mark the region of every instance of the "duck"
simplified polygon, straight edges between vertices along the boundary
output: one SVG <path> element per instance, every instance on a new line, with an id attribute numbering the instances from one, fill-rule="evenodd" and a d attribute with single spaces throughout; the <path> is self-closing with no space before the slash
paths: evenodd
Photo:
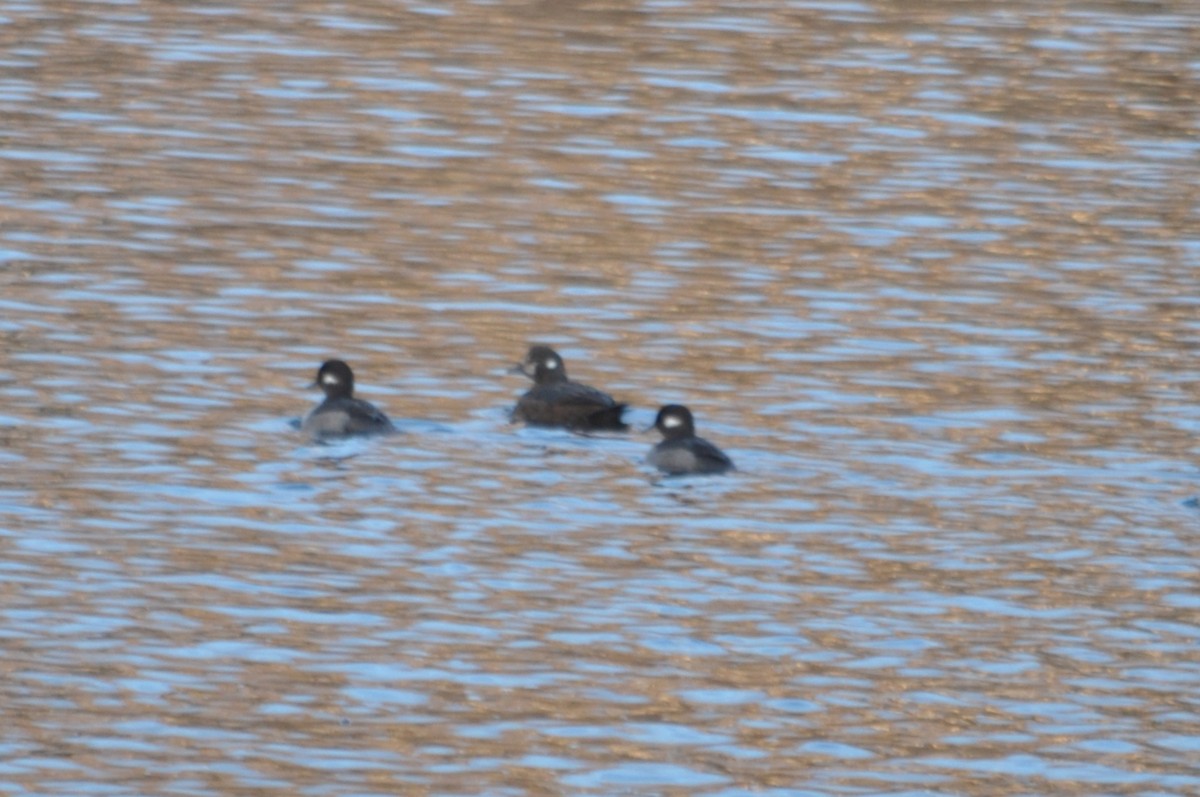
<path id="1" fill-rule="evenodd" d="M 685 405 L 669 404 L 659 408 L 653 427 L 660 431 L 664 439 L 652 448 L 647 458 L 648 463 L 668 475 L 709 474 L 721 474 L 735 469 L 732 460 L 713 443 L 695 434 L 695 422 L 691 412 Z"/>
<path id="2" fill-rule="evenodd" d="M 520 398 L 512 412 L 512 419 L 536 426 L 560 427 L 579 432 L 606 431 L 624 431 L 629 427 L 621 418 L 628 404 L 616 402 L 609 394 L 588 385 L 570 380 L 561 356 L 549 346 L 535 345 L 530 348 L 524 360 L 516 365 L 512 371 L 524 374 L 533 380 L 534 386 Z"/>
<path id="3" fill-rule="evenodd" d="M 339 359 L 333 359 L 321 363 L 313 386 L 320 387 L 325 395 L 325 399 L 305 416 L 301 425 L 302 431 L 317 439 L 340 436 L 384 434 L 395 432 L 395 427 L 383 412 L 367 401 L 354 397 L 354 376 L 349 364 Z"/>

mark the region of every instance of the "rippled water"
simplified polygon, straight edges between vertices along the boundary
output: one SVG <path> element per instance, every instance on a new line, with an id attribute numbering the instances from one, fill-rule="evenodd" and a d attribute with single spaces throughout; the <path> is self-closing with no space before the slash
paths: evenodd
<path id="1" fill-rule="evenodd" d="M 0 4 L 0 588 L 0 790 L 7 794 L 1193 794 L 1200 790 L 1200 579 L 1197 574 L 1200 298 L 1199 12 L 1191 2 L 876 2 L 290 3 L 177 4 Z M 728 478 L 659 479 L 642 461 L 653 435 L 587 437 L 510 426 L 506 411 L 527 384 L 506 370 L 532 341 L 556 345 L 573 375 L 631 402 L 640 428 L 662 402 L 684 402 L 740 467 Z M 355 366 L 362 395 L 389 411 L 405 434 L 320 447 L 290 425 L 317 400 L 304 386 L 330 355 Z"/>

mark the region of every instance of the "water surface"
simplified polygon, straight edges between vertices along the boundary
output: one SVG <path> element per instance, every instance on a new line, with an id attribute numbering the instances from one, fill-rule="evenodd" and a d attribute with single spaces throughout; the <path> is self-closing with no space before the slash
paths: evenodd
<path id="1" fill-rule="evenodd" d="M 0 704 L 0 790 L 16 795 L 405 794 L 1190 794 L 1200 790 L 1200 632 L 1196 561 L 1200 232 L 1197 12 L 1190 3 L 686 2 L 462 3 L 7 4 L 0 7 L 0 170 Z M 526 383 L 506 370 L 532 341 L 556 345 L 573 375 L 630 401 L 638 428 L 665 402 L 683 402 L 740 467 L 729 478 L 661 479 L 641 462 L 654 435 L 587 437 L 511 426 L 506 413 Z M 314 446 L 289 425 L 317 400 L 306 388 L 321 360 L 338 355 L 355 366 L 361 394 L 389 411 L 403 435 Z"/>

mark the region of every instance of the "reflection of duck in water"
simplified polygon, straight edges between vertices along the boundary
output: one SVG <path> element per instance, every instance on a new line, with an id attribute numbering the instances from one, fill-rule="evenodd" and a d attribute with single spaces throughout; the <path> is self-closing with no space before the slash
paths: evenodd
<path id="1" fill-rule="evenodd" d="M 366 401 L 353 397 L 354 381 L 352 370 L 345 362 L 336 359 L 327 361 L 320 366 L 314 386 L 318 386 L 325 392 L 325 399 L 304 418 L 301 427 L 303 431 L 317 438 L 336 436 L 389 433 L 396 430 L 385 414 Z"/>
<path id="2" fill-rule="evenodd" d="M 544 346 L 532 346 L 523 362 L 519 363 L 514 370 L 523 373 L 533 379 L 535 385 L 521 397 L 513 411 L 512 418 L 532 425 L 562 427 L 577 431 L 624 430 L 628 428 L 621 416 L 627 405 L 615 401 L 611 396 L 593 387 L 569 380 L 561 357 L 551 348 Z"/>
<path id="3" fill-rule="evenodd" d="M 693 416 L 687 407 L 680 405 L 666 405 L 659 410 L 654 425 L 665 438 L 652 449 L 647 459 L 650 464 L 669 475 L 700 474 L 718 474 L 734 469 L 733 462 L 714 444 L 703 438 L 696 436 Z"/>

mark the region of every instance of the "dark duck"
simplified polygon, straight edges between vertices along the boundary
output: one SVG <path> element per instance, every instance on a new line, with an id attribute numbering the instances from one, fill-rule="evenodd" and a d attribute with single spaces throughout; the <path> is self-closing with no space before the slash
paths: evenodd
<path id="1" fill-rule="evenodd" d="M 625 431 L 628 427 L 621 417 L 627 404 L 617 402 L 609 395 L 595 388 L 569 379 L 562 358 L 551 348 L 544 346 L 532 346 L 525 359 L 513 369 L 530 377 L 535 385 L 520 398 L 511 416 L 515 420 L 538 426 L 561 427 L 580 432 L 603 431 Z"/>
<path id="2" fill-rule="evenodd" d="M 345 362 L 336 359 L 324 362 L 319 368 L 314 386 L 318 386 L 324 391 L 325 399 L 302 420 L 301 430 L 317 439 L 342 436 L 392 433 L 396 429 L 386 415 L 368 402 L 354 397 L 354 378 L 352 370 Z"/>
<path id="3" fill-rule="evenodd" d="M 648 463 L 669 475 L 706 474 L 719 474 L 734 469 L 732 460 L 714 444 L 703 438 L 696 436 L 693 415 L 687 407 L 680 405 L 666 405 L 659 410 L 654 425 L 661 433 L 664 439 L 653 447 L 647 458 Z"/>

